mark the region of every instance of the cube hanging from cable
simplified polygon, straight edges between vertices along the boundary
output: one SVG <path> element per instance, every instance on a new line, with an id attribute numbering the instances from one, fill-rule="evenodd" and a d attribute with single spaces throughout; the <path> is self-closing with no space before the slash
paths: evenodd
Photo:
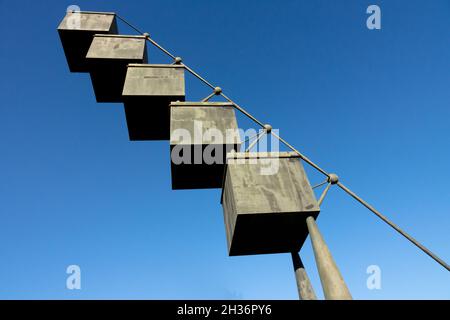
<path id="1" fill-rule="evenodd" d="M 221 201 L 223 208 L 228 246 L 229 256 L 291 252 L 298 252 L 302 246 L 308 234 L 306 223 L 306 218 L 310 216 L 317 217 L 320 210 L 311 186 L 297 154 L 290 152 L 261 152 L 257 153 L 228 153 L 227 162 Z"/>
<path id="2" fill-rule="evenodd" d="M 88 72 L 89 70 L 86 58 L 87 53 L 93 40 L 94 34 L 117 34 L 118 32 L 115 13 L 99 12 L 68 12 L 60 24 L 57 30 L 62 44 L 70 72 Z"/>
<path id="3" fill-rule="evenodd" d="M 118 35 L 102 35 L 96 34 L 94 38 L 87 54 L 87 59 L 89 66 L 89 70 L 94 91 L 97 102 L 123 102 L 122 97 L 127 69 L 128 64 L 135 63 L 147 63 L 146 36 Z"/>
<path id="4" fill-rule="evenodd" d="M 170 134 L 170 103 L 174 101 L 185 101 L 185 89 L 184 66 L 180 65 L 146 64 L 129 64 L 123 91 L 123 98 L 126 118 L 130 140 L 169 140 Z"/>
<path id="5" fill-rule="evenodd" d="M 170 107 L 170 135 L 171 169 L 172 189 L 191 189 L 222 188 L 224 170 L 226 159 L 226 154 L 232 150 L 239 151 L 241 142 L 233 104 L 226 102 L 171 102 Z"/>

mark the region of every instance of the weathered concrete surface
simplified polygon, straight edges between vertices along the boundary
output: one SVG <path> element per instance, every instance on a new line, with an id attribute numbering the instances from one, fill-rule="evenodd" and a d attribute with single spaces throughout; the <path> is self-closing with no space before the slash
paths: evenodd
<path id="1" fill-rule="evenodd" d="M 98 12 L 94 13 L 88 12 L 67 12 L 65 16 L 58 27 L 58 30 L 70 30 L 103 32 L 107 32 L 111 30 L 111 28 L 115 21 L 115 13 L 109 12 Z"/>
<path id="2" fill-rule="evenodd" d="M 146 45 L 146 41 L 144 36 L 114 35 L 95 35 L 90 48 L 87 54 L 87 59 L 109 59 L 116 60 L 123 59 L 130 63 L 129 61 L 138 60 L 140 61 L 144 59 Z"/>
<path id="3" fill-rule="evenodd" d="M 170 132 L 170 111 L 169 104 L 173 101 L 185 101 L 185 88 L 184 67 L 180 65 L 137 64 L 129 64 L 123 91 L 123 98 L 130 140 L 169 140 Z"/>
<path id="4" fill-rule="evenodd" d="M 117 34 L 118 32 L 115 14 L 113 13 L 74 13 L 68 12 L 58 27 L 58 31 L 65 54 L 68 65 L 71 72 L 88 72 L 89 70 L 88 65 L 86 60 L 86 56 L 95 34 Z"/>
<path id="5" fill-rule="evenodd" d="M 206 145 L 217 143 L 216 138 L 212 135 L 206 134 L 212 130 L 218 130 L 222 135 L 224 139 L 222 144 L 240 144 L 240 137 L 234 108 L 231 103 L 223 102 L 174 102 L 170 104 L 171 116 L 170 131 L 172 133 L 176 130 L 182 129 L 187 130 L 192 138 L 197 137 L 202 137 L 202 140 L 193 141 L 187 144 L 202 144 Z M 186 144 L 175 135 L 171 134 L 170 141 L 171 144 Z"/>
<path id="6" fill-rule="evenodd" d="M 222 188 L 226 154 L 232 150 L 239 151 L 241 142 L 234 109 L 231 103 L 221 102 L 171 102 L 170 139 L 171 155 L 189 154 L 189 163 L 176 163 L 171 159 L 172 189 Z M 183 129 L 191 140 L 185 141 L 176 133 Z M 214 162 L 210 161 L 203 156 L 213 155 Z"/>
<path id="7" fill-rule="evenodd" d="M 166 96 L 176 98 L 185 96 L 185 90 L 184 67 L 180 65 L 145 64 L 130 64 L 128 67 L 126 81 L 123 92 L 123 96 L 146 96 L 150 97 L 155 96 Z"/>
<path id="8" fill-rule="evenodd" d="M 312 244 L 315 258 L 325 298 L 328 300 L 351 300 L 352 297 L 348 288 L 321 234 L 313 217 L 308 217 L 306 221 Z"/>
<path id="9" fill-rule="evenodd" d="M 299 252 L 308 234 L 305 219 L 309 216 L 317 217 L 320 210 L 305 172 L 297 156 L 293 153 L 265 153 L 266 156 L 256 159 L 261 153 L 238 153 L 228 155 L 222 201 L 229 251 L 229 255 L 237 255 L 288 252 Z M 250 164 L 248 158 L 253 158 Z"/>
<path id="10" fill-rule="evenodd" d="M 317 297 L 311 283 L 304 266 L 299 254 L 296 252 L 292 252 L 291 254 L 293 262 L 293 265 L 295 273 L 298 291 L 299 296 L 300 300 L 317 300 Z"/>
<path id="11" fill-rule="evenodd" d="M 147 59 L 146 40 L 144 36 L 103 35 L 95 35 L 86 57 L 89 65 L 90 74 L 97 102 L 123 102 L 122 95 L 128 64 L 133 63 L 146 63 Z"/>

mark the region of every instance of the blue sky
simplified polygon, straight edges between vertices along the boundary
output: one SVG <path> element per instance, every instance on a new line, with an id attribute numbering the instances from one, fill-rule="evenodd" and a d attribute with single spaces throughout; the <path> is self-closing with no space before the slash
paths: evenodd
<path id="1" fill-rule="evenodd" d="M 0 1 L 1 51 L 0 104 L 0 298 L 116 299 L 297 299 L 296 287 L 289 254 L 228 257 L 219 190 L 171 191 L 169 148 L 167 142 L 129 142 L 121 104 L 96 104 L 88 74 L 70 74 L 56 30 L 68 4 L 77 4 L 84 10 L 117 12 L 152 35 L 154 39 L 178 55 L 260 119 L 280 129 L 280 134 L 327 170 L 338 174 L 345 183 L 449 263 L 450 259 L 450 211 L 449 206 L 450 120 L 450 43 L 450 3 L 445 0 L 423 1 L 324 1 L 200 0 L 180 1 L 32 1 Z M 355 299 L 450 299 L 450 274 L 337 188 L 332 188 L 317 222 Z M 323 297 L 309 241 L 300 252 L 319 297 Z M 366 9 L 372 3 L 382 7 L 382 30 L 372 32 L 366 28 Z M 73 263 L 82 269 L 82 290 L 66 290 L 66 268 Z M 368 290 L 366 268 L 375 263 L 382 271 L 382 290 Z M 199 100 L 210 92 L 192 77 L 187 77 L 187 100 Z M 172 62 L 149 46 L 150 63 Z M 246 129 L 252 124 L 239 116 L 239 124 Z M 312 184 L 323 179 L 309 170 Z M 132 33 L 123 24 L 118 25 L 122 34 Z"/>

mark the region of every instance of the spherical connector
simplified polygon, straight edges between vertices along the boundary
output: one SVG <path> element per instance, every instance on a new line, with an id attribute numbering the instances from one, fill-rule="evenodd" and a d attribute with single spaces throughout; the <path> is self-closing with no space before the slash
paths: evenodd
<path id="1" fill-rule="evenodd" d="M 220 95 L 222 93 L 222 89 L 219 87 L 215 87 L 214 90 L 214 94 L 216 95 Z"/>
<path id="2" fill-rule="evenodd" d="M 143 33 L 143 35 L 146 39 L 150 38 L 150 34 L 148 33 Z"/>
<path id="3" fill-rule="evenodd" d="M 339 178 L 338 175 L 337 175 L 333 173 L 331 173 L 330 175 L 329 173 L 328 181 L 329 183 L 334 184 L 338 183 L 339 182 Z"/>
<path id="4" fill-rule="evenodd" d="M 272 126 L 270 124 L 266 124 L 265 123 L 264 128 L 267 133 L 270 133 L 272 130 Z"/>
<path id="5" fill-rule="evenodd" d="M 182 62 L 182 58 L 180 57 L 175 57 L 174 62 L 176 64 L 180 64 Z"/>

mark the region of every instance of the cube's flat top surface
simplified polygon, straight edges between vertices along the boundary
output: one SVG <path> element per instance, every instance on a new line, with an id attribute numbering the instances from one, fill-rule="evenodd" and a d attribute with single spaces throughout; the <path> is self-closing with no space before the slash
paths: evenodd
<path id="1" fill-rule="evenodd" d="M 113 36 L 95 35 L 86 57 L 88 59 L 144 59 L 146 42 L 144 37 L 129 37 Z"/>
<path id="2" fill-rule="evenodd" d="M 126 38 L 137 39 L 146 40 L 146 37 L 141 35 L 128 35 L 110 34 L 96 34 L 95 37 L 99 37 L 114 38 Z"/>
<path id="3" fill-rule="evenodd" d="M 303 167 L 299 159 L 293 158 L 266 158 L 264 159 L 251 159 L 251 161 L 242 161 L 239 159 L 234 159 L 228 160 L 226 178 L 227 182 L 224 188 L 231 188 L 226 194 L 232 194 L 232 202 L 227 205 L 229 210 L 233 210 L 235 214 L 287 213 L 290 212 L 319 212 L 319 207 Z"/>
<path id="4" fill-rule="evenodd" d="M 175 101 L 177 96 L 185 96 L 184 68 L 170 67 L 165 66 L 163 67 L 133 67 L 129 65 L 123 91 L 123 96 L 163 96 L 174 97 Z"/>
<path id="5" fill-rule="evenodd" d="M 130 68 L 168 68 L 177 69 L 181 68 L 183 69 L 186 68 L 182 65 L 178 65 L 162 64 L 143 64 L 131 63 L 127 66 Z"/>
<path id="6" fill-rule="evenodd" d="M 237 159 L 265 159 L 272 158 L 276 159 L 281 158 L 300 158 L 300 157 L 297 153 L 293 152 L 235 152 L 227 154 L 227 158 L 228 160 Z"/>
<path id="7" fill-rule="evenodd" d="M 211 144 L 215 145 L 228 144 L 240 144 L 241 142 L 234 110 L 231 106 L 222 107 L 218 106 L 214 108 L 208 107 L 186 107 L 176 106 L 178 107 L 171 107 L 170 133 L 170 144 Z M 188 136 L 184 136 L 186 133 Z"/>
<path id="8" fill-rule="evenodd" d="M 68 12 L 60 24 L 57 30 L 68 30 L 89 31 L 108 32 L 111 28 L 115 18 L 115 14 L 111 13 L 93 13 L 73 12 Z"/>
<path id="9" fill-rule="evenodd" d="M 235 106 L 231 103 L 229 102 L 197 102 L 193 101 L 195 102 L 173 102 L 169 105 L 172 107 L 220 107 L 222 106 L 227 107 L 231 107 Z"/>
<path id="10" fill-rule="evenodd" d="M 116 15 L 116 13 L 114 12 L 110 12 L 94 11 L 85 11 L 81 10 L 79 11 L 75 10 L 68 13 L 75 13 L 90 14 L 94 14 L 111 15 Z"/>

